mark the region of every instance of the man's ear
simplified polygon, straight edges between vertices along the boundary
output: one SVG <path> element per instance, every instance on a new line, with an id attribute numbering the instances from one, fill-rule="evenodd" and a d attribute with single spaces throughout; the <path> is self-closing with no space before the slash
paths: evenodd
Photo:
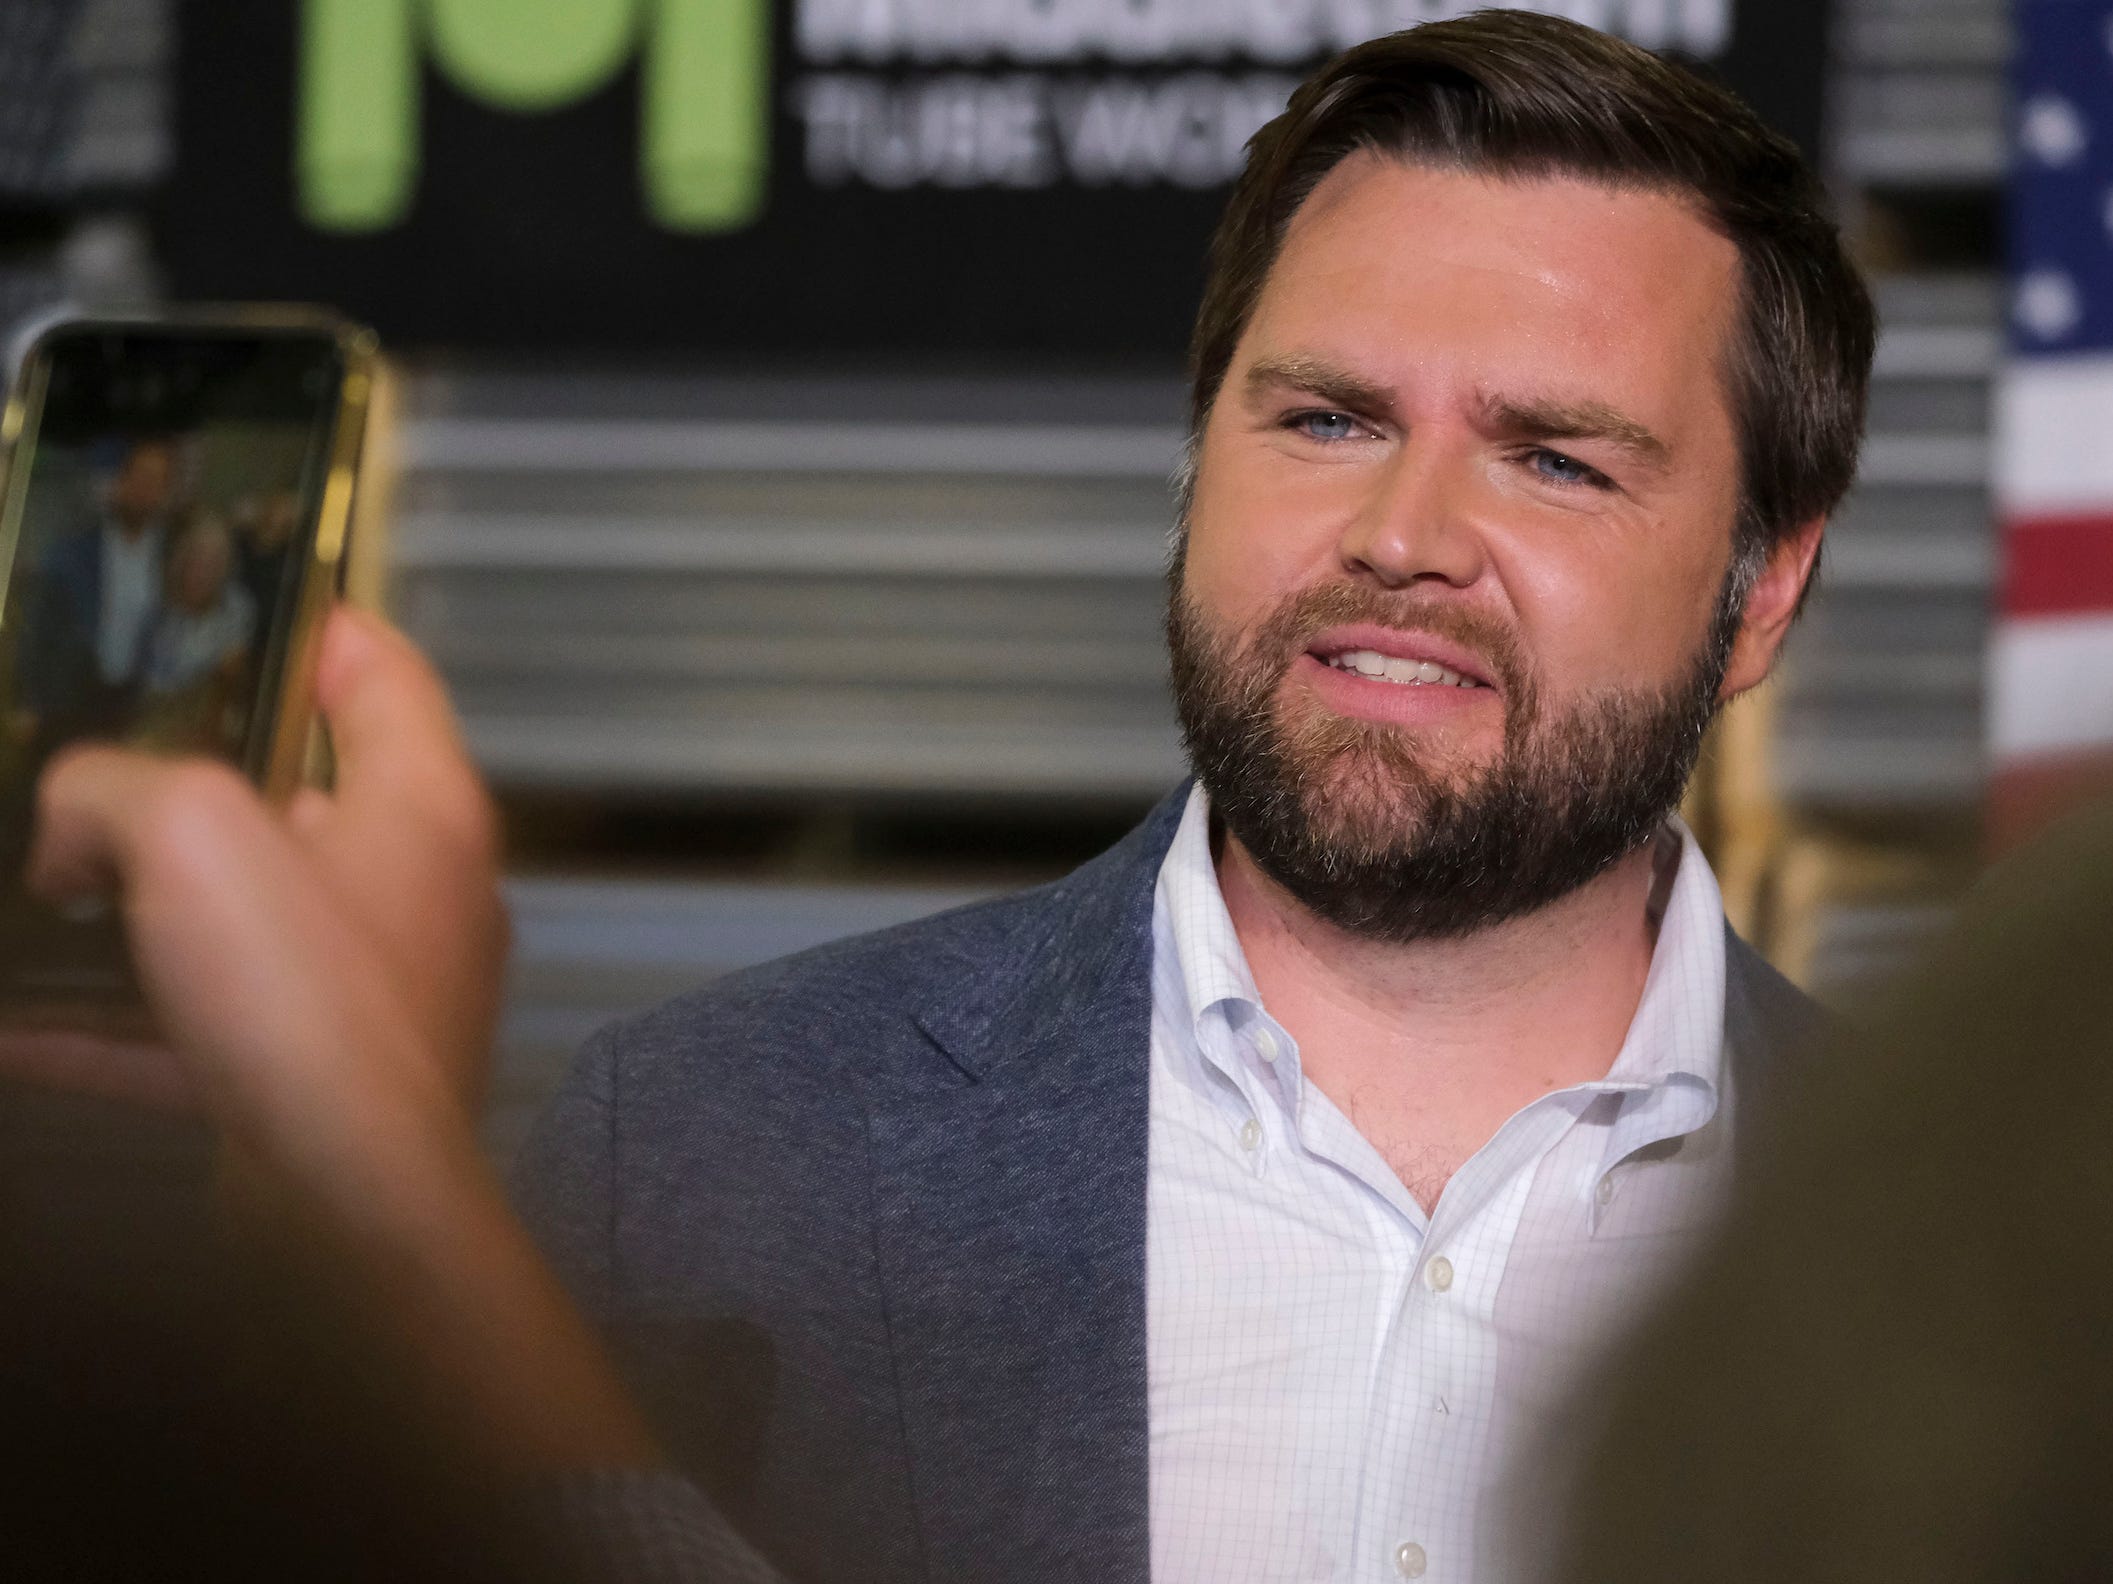
<path id="1" fill-rule="evenodd" d="M 1748 596 L 1719 693 L 1720 700 L 1727 701 L 1765 681 L 1797 612 L 1818 556 L 1827 520 L 1820 516 L 1800 526 L 1774 543 Z"/>

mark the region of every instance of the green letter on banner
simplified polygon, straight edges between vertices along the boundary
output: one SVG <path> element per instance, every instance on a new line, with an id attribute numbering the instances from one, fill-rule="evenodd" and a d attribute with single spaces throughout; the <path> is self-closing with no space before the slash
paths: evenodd
<path id="1" fill-rule="evenodd" d="M 674 231 L 722 232 L 743 229 L 760 217 L 767 191 L 771 105 L 771 36 L 768 0 L 655 0 L 659 11 L 645 61 L 641 170 L 649 209 L 659 224 Z"/>
<path id="2" fill-rule="evenodd" d="M 297 84 L 295 174 L 299 211 L 312 225 L 328 230 L 367 231 L 391 227 L 405 218 L 416 183 L 419 157 L 418 67 L 410 0 L 307 0 L 303 8 Z"/>
<path id="3" fill-rule="evenodd" d="M 530 113 L 557 108 L 592 94 L 619 70 L 643 32 L 639 176 L 649 214 L 665 228 L 706 233 L 739 230 L 759 218 L 767 192 L 771 109 L 769 0 L 303 0 L 296 162 L 300 212 L 319 229 L 377 231 L 401 223 L 410 208 L 420 166 L 419 23 L 437 67 L 467 95 L 501 112 Z"/>

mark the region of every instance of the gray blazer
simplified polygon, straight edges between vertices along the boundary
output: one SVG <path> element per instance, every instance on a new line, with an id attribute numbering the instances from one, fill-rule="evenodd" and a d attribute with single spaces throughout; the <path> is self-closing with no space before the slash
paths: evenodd
<path id="1" fill-rule="evenodd" d="M 1151 916 L 1156 875 L 1183 808 L 1179 791 L 1112 850 L 1052 886 L 807 952 L 731 977 L 602 1033 L 588 1046 L 538 1128 L 519 1169 L 519 1197 L 532 1226 L 651 1406 L 676 1458 L 740 1532 L 794 1580 L 1145 1582 L 1148 1568 L 1145 1252 Z M 1726 1031 L 1740 1093 L 1766 1091 L 1816 1029 L 1813 1005 L 1731 936 Z"/>

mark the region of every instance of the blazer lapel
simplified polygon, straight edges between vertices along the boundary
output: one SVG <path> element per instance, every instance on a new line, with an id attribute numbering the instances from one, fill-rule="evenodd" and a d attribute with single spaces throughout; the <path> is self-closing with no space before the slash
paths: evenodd
<path id="1" fill-rule="evenodd" d="M 1181 811 L 1179 793 L 1119 846 L 1049 892 L 997 951 L 977 993 L 919 1020 L 934 1047 L 928 1074 L 868 1096 L 878 1252 L 924 1557 L 933 1581 L 1146 1581 L 1149 1566 L 1145 1303 L 1151 912 L 1156 873 Z"/>

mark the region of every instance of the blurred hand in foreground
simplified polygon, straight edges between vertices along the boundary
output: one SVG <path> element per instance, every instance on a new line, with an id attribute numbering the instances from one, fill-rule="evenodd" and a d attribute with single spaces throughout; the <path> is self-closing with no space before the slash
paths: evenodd
<path id="1" fill-rule="evenodd" d="M 332 731 L 339 769 L 335 791 L 304 790 L 280 816 L 231 768 L 205 760 L 170 761 L 102 746 L 65 753 L 43 779 L 30 886 L 53 902 L 113 894 L 121 905 L 135 963 L 167 1048 L 55 1032 L 0 1036 L 0 1062 L 17 1074 L 152 1103 L 198 1103 L 232 1134 L 265 1146 L 301 1105 L 350 1100 L 386 1081 L 400 1087 L 399 1100 L 473 1111 L 480 1100 L 507 936 L 496 876 L 495 822 L 436 675 L 407 641 L 376 618 L 340 609 L 326 627 L 317 680 L 319 706 Z"/>
<path id="2" fill-rule="evenodd" d="M 73 749 L 54 763 L 43 781 L 28 878 L 51 901 L 114 895 L 162 1044 L 151 1046 L 44 1030 L 0 1034 L 0 1071 L 140 1101 L 197 1106 L 269 1191 L 297 1205 L 361 1304 L 411 1349 L 446 1413 L 497 1466 L 533 1470 L 653 1463 L 656 1447 L 592 1338 L 512 1215 L 477 1144 L 474 1126 L 506 949 L 493 817 L 437 677 L 409 642 L 377 619 L 340 609 L 325 631 L 317 697 L 337 754 L 336 790 L 304 793 L 281 815 L 231 768 L 107 748 Z"/>

